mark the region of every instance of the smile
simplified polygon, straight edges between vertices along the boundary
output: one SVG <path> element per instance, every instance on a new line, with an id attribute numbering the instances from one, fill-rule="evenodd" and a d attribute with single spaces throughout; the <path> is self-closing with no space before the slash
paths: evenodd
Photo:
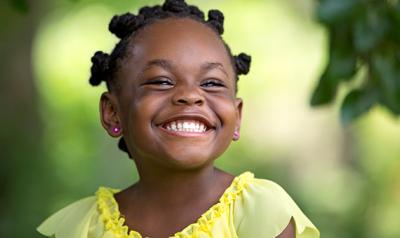
<path id="1" fill-rule="evenodd" d="M 208 117 L 203 114 L 197 113 L 177 113 L 169 118 L 163 121 L 157 125 L 160 129 L 168 134 L 173 136 L 184 137 L 208 137 L 216 128 L 212 122 L 208 118 Z"/>
<path id="2" fill-rule="evenodd" d="M 203 123 L 199 121 L 193 120 L 175 120 L 177 121 L 172 121 L 162 125 L 163 128 L 171 132 L 177 132 L 196 133 L 204 133 L 208 130 L 207 126 Z"/>

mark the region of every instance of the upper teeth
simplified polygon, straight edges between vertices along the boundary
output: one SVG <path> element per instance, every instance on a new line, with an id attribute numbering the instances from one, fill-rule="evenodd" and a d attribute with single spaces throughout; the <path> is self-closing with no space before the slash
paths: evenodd
<path id="1" fill-rule="evenodd" d="M 207 129 L 206 125 L 201 122 L 197 121 L 185 121 L 179 120 L 177 121 L 173 121 L 166 124 L 165 127 L 166 129 L 171 131 L 186 132 L 196 132 L 201 133 L 206 131 Z"/>

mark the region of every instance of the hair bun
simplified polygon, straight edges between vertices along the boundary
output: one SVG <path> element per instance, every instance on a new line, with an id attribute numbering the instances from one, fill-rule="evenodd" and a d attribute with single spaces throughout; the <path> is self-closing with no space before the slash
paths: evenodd
<path id="1" fill-rule="evenodd" d="M 238 56 L 234 56 L 234 58 L 236 70 L 237 75 L 245 75 L 249 72 L 251 63 L 251 56 L 248 55 L 244 53 L 240 53 Z"/>
<path id="2" fill-rule="evenodd" d="M 183 0 L 166 0 L 162 7 L 163 10 L 175 13 L 179 13 L 188 12 L 189 10 L 187 3 Z"/>
<path id="3" fill-rule="evenodd" d="M 189 10 L 190 14 L 191 14 L 198 17 L 199 18 L 204 21 L 205 15 L 197 6 L 189 6 Z"/>
<path id="4" fill-rule="evenodd" d="M 127 153 L 130 158 L 132 158 L 127 147 L 126 143 L 124 139 L 124 137 L 121 137 L 118 143 L 118 148 L 123 151 Z"/>
<path id="5" fill-rule="evenodd" d="M 139 16 L 137 17 L 143 16 L 145 20 L 146 19 L 149 19 L 155 16 L 163 16 L 165 13 L 160 5 L 156 5 L 152 7 L 146 6 L 144 7 L 139 10 Z"/>
<path id="6" fill-rule="evenodd" d="M 119 15 L 115 15 L 112 19 L 109 25 L 109 31 L 116 35 L 117 37 L 121 39 L 127 37 L 139 27 L 139 24 L 138 17 L 130 13 L 125 13 L 127 14 Z"/>
<path id="7" fill-rule="evenodd" d="M 208 21 L 211 25 L 215 27 L 219 34 L 222 35 L 224 32 L 224 16 L 222 12 L 218 10 L 213 9 L 208 12 Z"/>
<path id="8" fill-rule="evenodd" d="M 101 51 L 97 51 L 91 59 L 92 64 L 91 71 L 91 76 L 89 80 L 89 83 L 93 86 L 98 86 L 102 81 L 106 81 L 108 77 L 109 59 L 109 55 Z"/>

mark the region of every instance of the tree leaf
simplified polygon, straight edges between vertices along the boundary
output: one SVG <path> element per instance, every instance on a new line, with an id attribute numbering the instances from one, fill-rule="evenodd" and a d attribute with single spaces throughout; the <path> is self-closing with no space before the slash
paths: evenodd
<path id="1" fill-rule="evenodd" d="M 349 42 L 351 42 L 351 29 L 348 27 L 335 27 L 337 26 L 331 28 L 330 37 L 329 60 L 325 70 L 311 98 L 310 104 L 313 106 L 317 106 L 330 103 L 335 99 L 336 95 L 337 89 L 341 81 L 348 80 L 354 77 L 357 70 L 357 56 L 353 53 L 352 46 Z"/>
<path id="2" fill-rule="evenodd" d="M 359 67 L 364 67 L 368 69 L 366 77 L 362 81 L 362 86 L 357 90 L 353 91 L 347 95 L 342 105 L 341 113 L 342 123 L 347 124 L 367 111 L 376 103 L 381 103 L 394 113 L 400 116 L 400 0 L 385 1 L 381 0 L 320 0 L 318 11 L 319 20 L 325 24 L 329 31 L 329 61 L 325 70 L 319 80 L 310 100 L 310 105 L 315 106 L 330 103 L 335 100 L 337 91 L 343 81 L 353 80 Z"/>
<path id="3" fill-rule="evenodd" d="M 327 69 L 327 74 L 328 80 L 334 83 L 338 84 L 341 80 L 346 81 L 352 78 L 355 74 L 357 70 L 357 56 L 351 52 L 341 49 L 332 49 L 330 54 L 330 58 L 329 63 Z"/>
<path id="4" fill-rule="evenodd" d="M 392 35 L 394 35 L 396 43 L 400 41 L 400 0 L 393 9 L 393 10 L 392 14 L 394 19 L 393 18 L 392 29 Z"/>
<path id="5" fill-rule="evenodd" d="M 352 30 L 350 26 L 335 26 L 331 28 L 330 33 L 329 61 L 326 72 L 329 81 L 337 84 L 341 80 L 347 80 L 353 77 L 357 70 L 357 56 L 354 52 L 352 41 Z"/>
<path id="6" fill-rule="evenodd" d="M 369 91 L 364 91 L 357 89 L 349 93 L 345 98 L 342 104 L 341 111 L 341 121 L 343 125 L 347 125 L 360 116 L 365 113 L 369 111 L 372 107 L 378 100 L 376 92 L 371 90 Z"/>
<path id="7" fill-rule="evenodd" d="M 390 28 L 390 24 L 387 18 L 390 13 L 384 9 L 388 8 L 384 8 L 382 9 L 370 10 L 358 17 L 354 25 L 354 44 L 357 51 L 363 54 L 371 52 L 383 39 L 388 32 Z"/>
<path id="8" fill-rule="evenodd" d="M 313 106 L 313 107 L 331 103 L 335 98 L 337 90 L 337 85 L 333 85 L 332 82 L 330 82 L 326 76 L 327 75 L 322 75 L 319 81 L 319 82 L 314 90 L 310 101 L 310 105 Z"/>
<path id="9" fill-rule="evenodd" d="M 396 114 L 400 114 L 400 71 L 399 69 L 400 65 L 396 56 L 395 52 L 390 52 L 386 54 L 378 54 L 373 57 L 371 67 L 378 80 L 380 93 L 381 95 L 380 102 L 384 105 L 390 110 Z"/>
<path id="10" fill-rule="evenodd" d="M 320 5 L 317 12 L 318 17 L 320 21 L 325 23 L 332 24 L 345 21 L 347 19 L 356 11 L 358 6 L 360 6 L 361 2 L 360 0 L 321 0 Z"/>
<path id="11" fill-rule="evenodd" d="M 19 11 L 19 12 L 26 13 L 30 10 L 29 4 L 27 0 L 9 0 L 10 3 L 12 7 Z"/>

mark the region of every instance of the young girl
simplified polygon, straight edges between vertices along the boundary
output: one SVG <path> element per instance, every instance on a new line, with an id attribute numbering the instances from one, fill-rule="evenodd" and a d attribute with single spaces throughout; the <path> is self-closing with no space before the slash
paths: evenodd
<path id="1" fill-rule="evenodd" d="M 236 177 L 213 166 L 213 162 L 226 150 L 232 140 L 239 140 L 242 100 L 236 97 L 238 75 L 248 74 L 251 58 L 244 53 L 234 57 L 222 37 L 224 16 L 219 10 L 210 10 L 206 21 L 203 12 L 196 7 L 188 5 L 182 0 L 168 0 L 162 6 L 142 7 L 137 15 L 129 14 L 113 17 L 108 29 L 121 39 L 110 55 L 99 51 L 93 56 L 90 83 L 97 86 L 104 80 L 109 90 L 102 94 L 100 101 L 101 123 L 111 137 L 121 138 L 119 145 L 135 162 L 140 178 L 138 182 L 123 190 L 100 187 L 94 196 L 82 199 L 61 210 L 46 220 L 37 230 L 44 235 L 59 238 L 137 238 L 141 237 L 164 238 L 168 237 L 183 238 L 207 238 L 211 237 L 226 238 L 264 238 L 287 237 L 315 238 L 320 236 L 318 231 L 280 186 L 268 180 L 257 179 L 248 171 Z"/>

